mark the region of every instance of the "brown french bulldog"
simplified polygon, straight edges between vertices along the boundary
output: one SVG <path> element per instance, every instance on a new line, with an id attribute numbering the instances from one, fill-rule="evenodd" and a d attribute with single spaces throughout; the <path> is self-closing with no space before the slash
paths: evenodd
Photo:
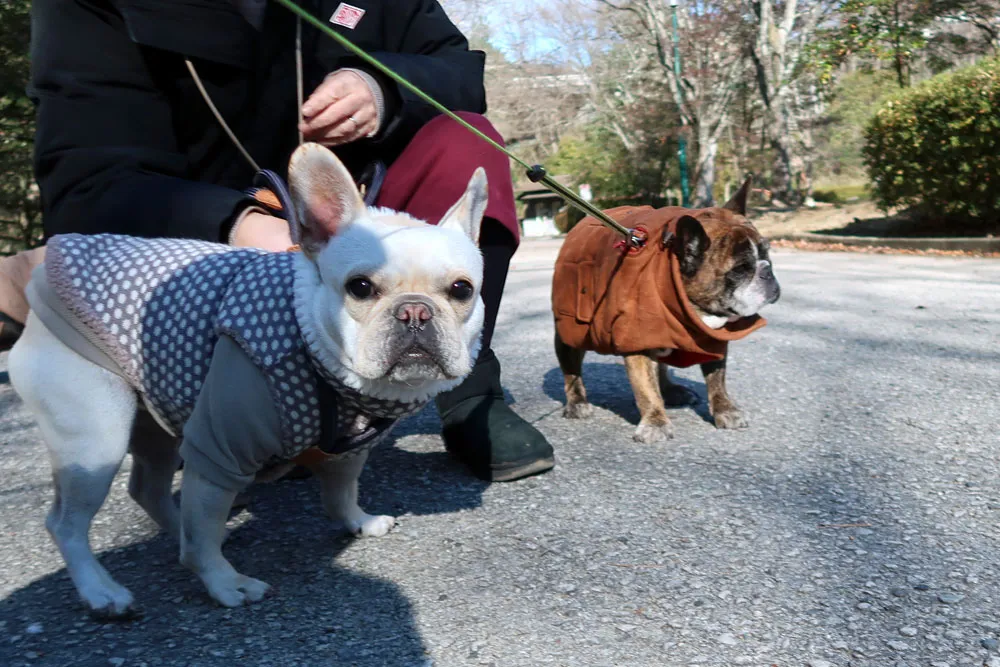
<path id="1" fill-rule="evenodd" d="M 553 283 L 553 310 L 556 322 L 555 349 L 564 378 L 567 403 L 563 415 L 568 418 L 587 418 L 592 412 L 581 375 L 583 358 L 588 350 L 622 356 L 642 419 L 632 438 L 650 444 L 673 436 L 665 407 L 691 404 L 692 393 L 670 381 L 669 366 L 682 367 L 700 364 L 706 381 L 710 411 L 718 428 L 746 428 L 749 422 L 725 390 L 725 370 L 729 341 L 741 339 L 767 322 L 756 313 L 764 306 L 778 301 L 781 290 L 772 270 L 768 244 L 746 217 L 746 205 L 751 183 L 749 179 L 725 206 L 701 209 L 626 207 L 609 210 L 608 214 L 628 228 L 641 228 L 649 237 L 642 249 L 627 251 L 619 235 L 592 218 L 584 219 L 568 234 L 557 260 Z"/>

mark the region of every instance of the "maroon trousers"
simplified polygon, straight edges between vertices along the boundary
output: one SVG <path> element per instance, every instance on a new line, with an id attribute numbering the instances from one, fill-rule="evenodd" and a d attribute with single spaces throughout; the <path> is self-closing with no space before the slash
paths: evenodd
<path id="1" fill-rule="evenodd" d="M 475 169 L 481 166 L 485 169 L 489 186 L 489 200 L 485 217 L 500 224 L 510 232 L 516 245 L 519 233 L 508 157 L 447 116 L 441 115 L 428 122 L 415 136 L 389 168 L 376 201 L 376 205 L 407 212 L 417 218 L 436 224 L 463 193 Z M 481 115 L 459 111 L 458 116 L 503 146 L 503 139 L 489 121 Z"/>
<path id="2" fill-rule="evenodd" d="M 489 190 L 489 201 L 484 217 L 480 238 L 480 246 L 484 259 L 484 278 L 482 292 L 485 308 L 481 361 L 491 358 L 490 346 L 510 261 L 519 241 L 519 229 L 515 206 L 509 158 L 447 116 L 441 115 L 427 123 L 415 136 L 388 170 L 376 201 L 376 205 L 406 212 L 419 219 L 437 224 L 452 205 L 462 196 L 475 169 L 481 165 L 486 172 Z M 458 112 L 462 118 L 503 146 L 503 140 L 487 119 L 477 114 Z"/>

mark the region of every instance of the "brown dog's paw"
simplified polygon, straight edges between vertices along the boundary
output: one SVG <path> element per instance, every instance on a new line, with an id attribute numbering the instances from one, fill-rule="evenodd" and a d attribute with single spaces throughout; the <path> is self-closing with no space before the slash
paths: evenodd
<path id="1" fill-rule="evenodd" d="M 646 444 L 650 444 L 665 441 L 673 437 L 673 431 L 672 424 L 669 422 L 660 425 L 656 424 L 646 424 L 640 423 L 633 435 L 633 440 Z"/>
<path id="2" fill-rule="evenodd" d="M 715 427 L 721 429 L 744 429 L 749 427 L 749 421 L 741 410 L 736 408 L 732 408 L 718 413 L 714 415 Z"/>
<path id="3" fill-rule="evenodd" d="M 593 407 L 590 403 L 584 402 L 578 403 L 569 403 L 564 407 L 563 414 L 564 417 L 570 419 L 585 419 L 590 417 L 593 413 Z"/>

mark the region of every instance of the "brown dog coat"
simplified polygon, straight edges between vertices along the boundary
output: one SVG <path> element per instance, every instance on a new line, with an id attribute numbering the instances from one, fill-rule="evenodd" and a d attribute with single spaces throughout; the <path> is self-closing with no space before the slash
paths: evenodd
<path id="1" fill-rule="evenodd" d="M 720 329 L 712 329 L 704 323 L 685 294 L 679 260 L 670 241 L 678 221 L 687 210 L 678 208 L 626 207 L 607 210 L 610 216 L 627 228 L 641 228 L 649 234 L 646 246 L 636 252 L 626 252 L 620 234 L 590 217 L 579 222 L 568 234 L 557 258 L 553 280 L 552 303 L 558 336 L 570 347 L 606 354 L 622 355 L 665 350 L 660 362 L 681 368 L 724 358 L 729 341 L 741 339 L 766 324 L 766 320 L 757 315 L 728 323 Z"/>

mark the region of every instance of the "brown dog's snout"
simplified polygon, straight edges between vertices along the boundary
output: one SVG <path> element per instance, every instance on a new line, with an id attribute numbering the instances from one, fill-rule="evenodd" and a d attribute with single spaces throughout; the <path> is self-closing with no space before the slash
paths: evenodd
<path id="1" fill-rule="evenodd" d="M 780 286 L 774 274 L 770 261 L 761 262 L 757 277 L 763 282 L 765 289 L 766 303 L 773 304 L 779 300 L 781 293 Z"/>
<path id="2" fill-rule="evenodd" d="M 777 302 L 780 298 L 781 294 L 781 288 L 777 280 L 769 269 L 766 278 L 768 303 L 772 304 Z"/>
<path id="3" fill-rule="evenodd" d="M 424 302 L 416 301 L 408 301 L 400 304 L 396 307 L 395 314 L 396 319 L 411 328 L 420 328 L 427 322 L 432 319 L 434 314 L 431 305 Z"/>

